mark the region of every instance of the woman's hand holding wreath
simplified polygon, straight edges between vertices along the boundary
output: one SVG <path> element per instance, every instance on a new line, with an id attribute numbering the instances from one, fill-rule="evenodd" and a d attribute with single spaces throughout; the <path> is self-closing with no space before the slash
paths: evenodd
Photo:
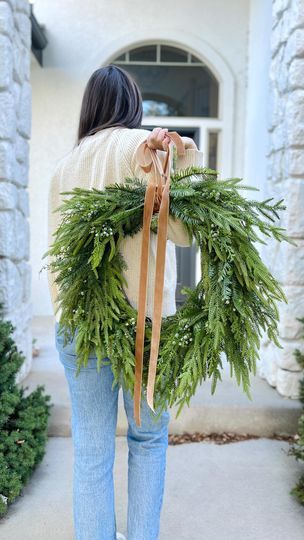
<path id="1" fill-rule="evenodd" d="M 147 144 L 151 149 L 167 151 L 170 141 L 170 137 L 168 134 L 168 128 L 155 127 L 147 138 Z M 197 149 L 195 142 L 190 138 L 185 136 L 180 138 L 183 140 L 185 149 L 190 148 Z M 153 208 L 153 214 L 158 213 L 160 208 L 161 198 L 156 200 Z"/>

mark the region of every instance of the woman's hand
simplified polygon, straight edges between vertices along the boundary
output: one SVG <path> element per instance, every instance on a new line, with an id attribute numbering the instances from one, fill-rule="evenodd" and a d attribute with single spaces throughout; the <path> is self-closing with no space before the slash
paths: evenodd
<path id="1" fill-rule="evenodd" d="M 154 149 L 165 150 L 165 152 L 168 148 L 168 145 L 170 141 L 170 137 L 167 135 L 168 129 L 169 128 L 164 128 L 156 127 L 147 138 L 147 144 L 149 148 Z"/>
<path id="2" fill-rule="evenodd" d="M 156 127 L 152 131 L 147 138 L 147 144 L 149 148 L 163 150 L 167 151 L 170 140 L 170 136 L 168 134 L 168 128 L 164 128 Z M 191 138 L 183 136 L 181 138 L 184 144 L 184 148 L 186 149 L 188 148 L 197 149 L 195 142 Z M 160 204 L 161 200 L 155 201 L 153 210 L 153 214 L 159 212 Z"/>
<path id="3" fill-rule="evenodd" d="M 170 136 L 166 133 L 168 133 L 168 128 L 164 128 L 156 127 L 147 138 L 147 145 L 152 149 L 156 149 L 163 150 L 167 151 L 169 142 L 170 142 Z M 184 144 L 185 149 L 190 148 L 197 149 L 195 142 L 189 137 L 183 136 L 181 138 Z"/>

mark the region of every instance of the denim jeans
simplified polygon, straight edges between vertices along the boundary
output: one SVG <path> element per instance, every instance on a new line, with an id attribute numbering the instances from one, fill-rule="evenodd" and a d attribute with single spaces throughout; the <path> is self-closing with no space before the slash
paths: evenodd
<path id="1" fill-rule="evenodd" d="M 122 386 L 124 406 L 128 422 L 127 440 L 128 446 L 128 497 L 127 524 L 128 540 L 158 540 L 160 517 L 163 499 L 166 463 L 166 452 L 168 445 L 168 424 L 170 416 L 168 410 L 163 411 L 158 421 L 153 421 L 154 414 L 143 397 L 141 405 L 141 427 L 136 426 L 133 414 L 133 400 L 130 393 L 119 383 L 112 390 L 113 378 L 110 362 L 102 366 L 98 374 L 96 367 L 96 356 L 90 356 L 86 367 L 82 367 L 80 372 L 76 378 L 75 337 L 63 346 L 63 335 L 58 333 L 59 323 L 55 322 L 56 347 L 68 382 L 71 404 L 71 427 L 74 453 L 73 472 L 73 511 L 75 540 L 116 540 L 116 520 L 114 502 L 114 491 L 113 472 L 118 405 L 118 390 Z"/>

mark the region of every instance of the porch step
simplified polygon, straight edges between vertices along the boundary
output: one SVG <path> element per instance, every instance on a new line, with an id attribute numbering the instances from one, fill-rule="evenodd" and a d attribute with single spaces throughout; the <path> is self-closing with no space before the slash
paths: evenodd
<path id="1" fill-rule="evenodd" d="M 274 434 L 294 434 L 297 429 L 297 423 L 302 411 L 302 406 L 299 400 L 284 398 L 264 380 L 257 376 L 251 376 L 251 393 L 253 398 L 251 402 L 229 373 L 229 366 L 226 361 L 222 381 L 218 382 L 215 394 L 211 395 L 211 385 L 210 381 L 203 383 L 191 400 L 190 407 L 185 406 L 178 418 L 175 418 L 177 407 L 170 409 L 171 420 L 169 426 L 169 433 L 180 434 L 186 432 L 192 433 L 196 432 L 213 433 L 232 432 L 240 434 L 247 433 L 264 437 L 268 437 Z M 40 355 L 34 358 L 31 373 L 19 384 L 28 387 L 27 393 L 31 391 L 39 384 L 44 384 L 46 392 L 51 395 L 53 405 L 49 422 L 49 436 L 71 436 L 70 424 L 71 416 L 70 402 L 67 382 L 54 343 L 54 317 L 38 317 L 33 319 L 33 337 L 37 339 L 36 345 L 40 348 Z M 117 429 L 117 435 L 125 435 L 127 430 L 127 422 L 123 404 L 122 392 L 120 389 Z"/>

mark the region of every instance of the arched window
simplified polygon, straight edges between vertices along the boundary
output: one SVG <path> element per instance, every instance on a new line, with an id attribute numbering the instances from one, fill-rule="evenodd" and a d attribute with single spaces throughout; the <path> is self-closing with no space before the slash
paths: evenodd
<path id="1" fill-rule="evenodd" d="M 120 65 L 126 69 L 137 82 L 141 90 L 145 116 L 164 116 L 187 117 L 218 118 L 218 82 L 208 67 L 199 59 L 187 51 L 171 46 L 159 44 L 152 44 L 135 48 L 127 51 L 112 61 L 112 64 Z"/>

